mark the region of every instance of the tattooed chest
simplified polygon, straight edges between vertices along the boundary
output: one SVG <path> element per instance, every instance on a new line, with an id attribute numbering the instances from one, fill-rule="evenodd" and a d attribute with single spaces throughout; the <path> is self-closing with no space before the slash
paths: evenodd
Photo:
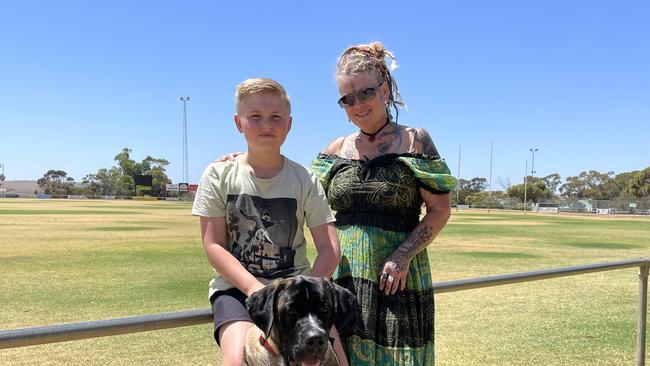
<path id="1" fill-rule="evenodd" d="M 404 149 L 401 136 L 399 133 L 391 132 L 380 134 L 378 138 L 372 142 L 366 141 L 363 136 L 359 136 L 352 138 L 348 138 L 344 143 L 339 154 L 341 157 L 349 159 L 362 159 L 369 160 L 381 155 L 393 153 L 402 153 Z"/>

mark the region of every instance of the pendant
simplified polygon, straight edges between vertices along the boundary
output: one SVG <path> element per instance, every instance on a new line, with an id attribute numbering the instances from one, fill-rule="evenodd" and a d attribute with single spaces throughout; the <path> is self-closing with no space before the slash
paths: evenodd
<path id="1" fill-rule="evenodd" d="M 374 142 L 375 138 L 375 137 L 373 134 L 371 137 L 370 135 L 368 139 L 370 143 L 371 141 L 371 143 Z"/>

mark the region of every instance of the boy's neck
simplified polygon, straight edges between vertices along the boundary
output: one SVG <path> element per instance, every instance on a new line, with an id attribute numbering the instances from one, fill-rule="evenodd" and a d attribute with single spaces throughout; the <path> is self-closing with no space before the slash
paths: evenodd
<path id="1" fill-rule="evenodd" d="M 284 157 L 280 154 L 257 154 L 250 151 L 244 155 L 243 160 L 246 164 L 250 166 L 254 175 L 259 178 L 266 179 L 272 178 L 280 172 L 284 165 Z"/>

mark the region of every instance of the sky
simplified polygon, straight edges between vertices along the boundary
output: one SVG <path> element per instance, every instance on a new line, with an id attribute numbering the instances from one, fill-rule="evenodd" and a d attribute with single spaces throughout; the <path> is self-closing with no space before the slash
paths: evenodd
<path id="1" fill-rule="evenodd" d="M 646 0 L 448 1 L 156 1 L 0 0 L 0 159 L 7 180 L 36 180 L 51 169 L 64 170 L 77 181 L 101 168 L 115 167 L 114 157 L 125 148 L 132 149 L 131 158 L 139 162 L 147 156 L 168 160 L 167 173 L 175 184 L 183 179 L 183 105 L 179 97 L 187 96 L 188 173 L 191 182 L 197 182 L 204 168 L 213 160 L 229 152 L 246 150 L 245 141 L 233 124 L 235 85 L 249 77 L 271 77 L 284 85 L 292 99 L 293 126 L 281 152 L 305 166 L 333 139 L 356 131 L 336 102 L 339 97 L 334 76 L 336 59 L 347 46 L 378 40 L 395 53 L 399 67 L 393 74 L 409 110 L 400 112 L 399 124 L 426 128 L 455 176 L 467 179 L 484 176 L 495 190 L 521 183 L 534 162 L 535 177 L 558 173 L 563 180 L 589 170 L 622 173 L 650 167 L 650 2 Z"/>

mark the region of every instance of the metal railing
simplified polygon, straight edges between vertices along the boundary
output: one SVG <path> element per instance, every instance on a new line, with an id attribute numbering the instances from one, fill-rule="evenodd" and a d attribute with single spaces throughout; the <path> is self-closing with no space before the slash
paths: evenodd
<path id="1" fill-rule="evenodd" d="M 188 311 L 164 313 L 79 323 L 74 323 L 0 331 L 0 349 L 12 348 L 59 342 L 148 331 L 209 323 L 213 322 L 212 309 L 201 309 Z M 635 267 L 639 267 L 639 303 L 637 329 L 636 360 L 636 365 L 645 365 L 646 322 L 647 310 L 647 290 L 650 259 L 646 258 L 640 258 L 613 262 L 609 262 L 516 273 L 458 280 L 435 282 L 433 286 L 435 294 L 525 282 Z"/>

